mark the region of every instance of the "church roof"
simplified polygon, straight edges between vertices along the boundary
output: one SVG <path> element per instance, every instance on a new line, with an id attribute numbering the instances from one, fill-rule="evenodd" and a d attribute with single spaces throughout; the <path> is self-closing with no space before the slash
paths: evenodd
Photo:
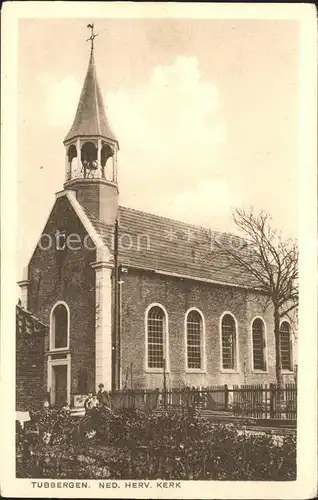
<path id="1" fill-rule="evenodd" d="M 77 137 L 85 136 L 99 136 L 116 141 L 117 141 L 111 129 L 106 116 L 102 95 L 97 78 L 93 49 L 91 53 L 87 72 L 81 94 L 73 124 L 64 141 L 65 142 Z"/>
<path id="2" fill-rule="evenodd" d="M 46 334 L 48 330 L 48 327 L 29 311 L 25 309 L 18 303 L 16 306 L 16 318 L 17 334 L 23 335 L 26 334 L 30 335 L 37 334 Z"/>
<path id="3" fill-rule="evenodd" d="M 243 241 L 234 235 L 218 232 L 212 232 L 208 229 L 130 208 L 119 206 L 119 249 L 118 260 L 122 265 L 154 271 L 160 273 L 181 276 L 186 278 L 238 286 L 251 289 L 260 288 L 260 283 L 256 282 L 255 278 L 242 269 L 221 250 L 223 244 L 233 244 L 233 237 L 238 242 Z M 105 244 L 112 252 L 114 228 L 106 225 L 84 209 L 87 216 Z"/>

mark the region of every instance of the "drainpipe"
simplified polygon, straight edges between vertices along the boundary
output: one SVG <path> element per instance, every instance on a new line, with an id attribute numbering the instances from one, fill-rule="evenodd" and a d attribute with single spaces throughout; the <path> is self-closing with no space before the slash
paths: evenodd
<path id="1" fill-rule="evenodd" d="M 117 268 L 118 269 L 117 274 L 117 324 L 116 347 L 116 387 L 119 391 L 121 383 L 120 377 L 121 371 L 121 304 L 122 300 L 121 287 L 122 282 L 121 279 L 121 265 L 118 265 Z"/>
<path id="2" fill-rule="evenodd" d="M 119 284 L 118 253 L 118 221 L 117 218 L 115 222 L 114 235 L 114 277 L 113 275 L 114 283 L 114 288 L 113 292 L 114 302 L 114 306 L 112 340 L 112 391 L 115 391 L 118 385 L 117 377 L 118 375 L 117 361 L 118 357 L 118 347 L 117 343 L 118 335 L 118 300 L 119 296 L 118 292 Z"/>

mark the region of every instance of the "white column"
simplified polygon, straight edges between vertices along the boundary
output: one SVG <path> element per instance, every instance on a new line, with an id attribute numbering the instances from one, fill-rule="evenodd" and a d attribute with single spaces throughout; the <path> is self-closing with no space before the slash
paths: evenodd
<path id="1" fill-rule="evenodd" d="M 78 138 L 76 142 L 77 158 L 77 176 L 79 176 L 81 169 L 81 154 L 80 139 Z"/>
<path id="2" fill-rule="evenodd" d="M 98 142 L 97 155 L 97 160 L 100 165 L 101 162 L 101 156 L 102 142 L 100 138 L 98 138 Z"/>
<path id="3" fill-rule="evenodd" d="M 71 164 L 70 164 L 67 152 L 66 150 L 65 165 L 65 180 L 68 181 L 71 179 Z"/>
<path id="4" fill-rule="evenodd" d="M 22 307 L 27 310 L 28 304 L 28 289 L 30 282 L 28 279 L 28 266 L 25 266 L 23 270 L 23 279 L 17 283 L 21 290 L 21 296 L 20 298 Z"/>
<path id="5" fill-rule="evenodd" d="M 97 156 L 98 170 L 98 177 L 102 177 L 101 158 L 102 142 L 100 138 L 98 138 Z"/>
<path id="6" fill-rule="evenodd" d="M 21 296 L 20 298 L 22 307 L 25 309 L 27 309 L 28 297 L 28 291 L 29 281 L 27 280 L 22 280 L 24 281 L 19 281 L 18 284 L 20 286 L 21 290 Z"/>
<path id="7" fill-rule="evenodd" d="M 111 278 L 112 268 L 112 264 L 103 261 L 99 261 L 92 264 L 96 274 L 96 308 L 95 331 L 95 389 L 97 389 L 99 383 L 103 383 L 106 390 L 111 390 L 112 376 L 112 288 L 112 283 Z"/>
<path id="8" fill-rule="evenodd" d="M 114 153 L 112 158 L 113 168 L 113 182 L 117 183 L 117 148 L 114 148 Z"/>

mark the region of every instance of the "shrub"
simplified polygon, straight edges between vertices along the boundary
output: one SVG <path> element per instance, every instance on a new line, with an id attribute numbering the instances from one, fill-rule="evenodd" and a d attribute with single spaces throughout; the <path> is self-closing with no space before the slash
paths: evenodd
<path id="1" fill-rule="evenodd" d="M 120 479 L 136 478 L 147 479 L 201 479 L 224 480 L 294 480 L 296 476 L 296 440 L 294 436 L 287 436 L 277 440 L 274 435 L 246 433 L 244 429 L 233 425 L 215 423 L 205 418 L 181 413 L 145 413 L 140 411 L 124 410 L 114 414 L 104 407 L 97 407 L 86 416 L 79 419 L 72 419 L 69 414 L 62 411 L 42 411 L 33 415 L 33 421 L 44 437 L 49 432 L 50 438 L 46 447 L 38 447 L 36 468 L 33 473 L 39 477 L 58 477 L 97 478 L 108 477 Z M 30 474 L 19 467 L 20 474 Z"/>

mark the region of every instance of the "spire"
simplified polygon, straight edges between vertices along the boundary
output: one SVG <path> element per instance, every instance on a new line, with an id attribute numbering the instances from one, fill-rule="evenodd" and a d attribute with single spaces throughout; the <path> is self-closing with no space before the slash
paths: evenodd
<path id="1" fill-rule="evenodd" d="M 92 35 L 86 40 L 91 42 L 91 49 L 89 63 L 77 110 L 73 124 L 64 141 L 65 142 L 69 141 L 77 137 L 86 137 L 97 136 L 117 142 L 107 120 L 101 91 L 98 83 L 94 58 L 94 39 L 98 34 L 93 34 L 94 25 L 93 23 L 86 26 L 92 29 Z"/>

